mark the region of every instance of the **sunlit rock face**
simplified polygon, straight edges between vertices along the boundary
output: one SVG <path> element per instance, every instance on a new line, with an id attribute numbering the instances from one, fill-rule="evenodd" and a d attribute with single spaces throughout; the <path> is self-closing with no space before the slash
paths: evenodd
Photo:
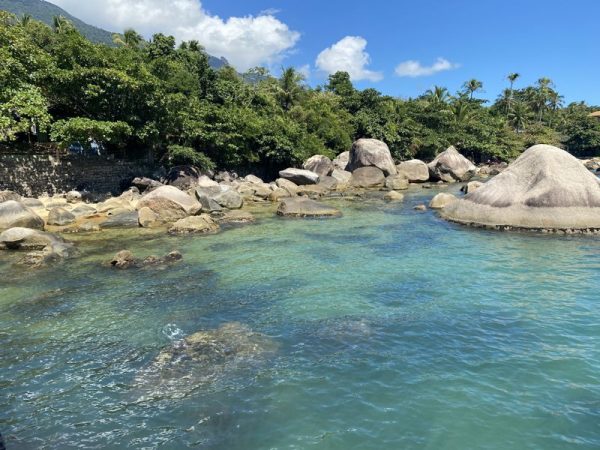
<path id="1" fill-rule="evenodd" d="M 543 231 L 596 232 L 600 230 L 600 180 L 583 166 L 580 161 L 565 151 L 549 145 L 535 145 L 527 150 L 503 172 L 460 200 L 444 208 L 442 215 L 449 220 L 471 225 L 501 228 L 530 229 Z"/>

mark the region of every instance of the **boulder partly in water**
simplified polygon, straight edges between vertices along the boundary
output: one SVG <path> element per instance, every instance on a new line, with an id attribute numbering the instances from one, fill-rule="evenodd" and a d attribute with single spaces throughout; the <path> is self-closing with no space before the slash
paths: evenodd
<path id="1" fill-rule="evenodd" d="M 442 210 L 442 216 L 449 220 L 469 225 L 502 229 L 527 229 L 541 231 L 581 232 L 600 232 L 600 180 L 583 166 L 580 161 L 565 151 L 549 145 L 535 145 L 527 150 L 503 172 L 463 198 Z"/>
<path id="2" fill-rule="evenodd" d="M 306 197 L 297 197 L 293 198 L 284 199 L 280 204 L 276 213 L 281 216 L 292 217 L 304 217 L 308 218 L 315 217 L 334 217 L 341 216 L 341 212 L 337 209 Z"/>

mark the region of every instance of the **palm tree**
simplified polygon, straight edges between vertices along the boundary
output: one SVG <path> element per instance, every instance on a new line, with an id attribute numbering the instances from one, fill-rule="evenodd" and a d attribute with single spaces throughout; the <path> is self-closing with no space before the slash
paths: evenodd
<path id="1" fill-rule="evenodd" d="M 283 69 L 282 74 L 278 82 L 278 95 L 282 108 L 287 111 L 294 105 L 299 98 L 303 90 L 301 84 L 304 79 L 305 78 L 292 67 L 286 69 Z"/>
<path id="2" fill-rule="evenodd" d="M 26 13 L 22 15 L 20 22 L 23 27 L 26 27 L 32 20 L 32 16 L 29 14 Z"/>
<path id="3" fill-rule="evenodd" d="M 471 105 L 467 102 L 463 100 L 459 100 L 452 103 L 450 110 L 455 123 L 459 124 L 463 124 L 467 123 L 471 119 L 472 115 Z"/>
<path id="4" fill-rule="evenodd" d="M 64 16 L 60 15 L 53 17 L 53 26 L 55 33 L 59 33 L 65 30 L 68 26 L 69 22 Z"/>
<path id="5" fill-rule="evenodd" d="M 527 105 L 521 101 L 517 101 L 513 103 L 513 107 L 508 116 L 509 121 L 514 128 L 517 133 L 524 129 L 527 123 L 527 119 L 529 112 Z"/>
<path id="6" fill-rule="evenodd" d="M 450 96 L 447 88 L 439 86 L 434 86 L 433 88 L 426 91 L 424 97 L 427 101 L 433 104 L 447 104 L 450 98 Z"/>
<path id="7" fill-rule="evenodd" d="M 113 34 L 113 42 L 118 45 L 122 45 L 131 48 L 139 48 L 142 42 L 144 42 L 144 38 L 138 33 L 133 29 L 129 28 L 124 31 L 123 35 L 117 34 Z"/>
<path id="8" fill-rule="evenodd" d="M 514 92 L 514 84 L 516 80 L 520 77 L 520 74 L 515 72 L 516 73 L 510 73 L 507 77 L 507 78 L 510 83 L 509 94 L 507 101 L 507 115 L 510 110 Z"/>
<path id="9" fill-rule="evenodd" d="M 541 123 L 543 119 L 543 115 L 549 104 L 555 91 L 552 89 L 554 85 L 551 79 L 544 77 L 538 79 L 533 101 L 538 114 L 538 121 Z"/>
<path id="10" fill-rule="evenodd" d="M 475 92 L 477 92 L 481 91 L 483 87 L 483 83 L 480 81 L 476 79 L 472 79 L 466 82 L 465 82 L 463 86 L 465 90 L 469 95 L 469 99 L 473 101 L 473 96 Z"/>

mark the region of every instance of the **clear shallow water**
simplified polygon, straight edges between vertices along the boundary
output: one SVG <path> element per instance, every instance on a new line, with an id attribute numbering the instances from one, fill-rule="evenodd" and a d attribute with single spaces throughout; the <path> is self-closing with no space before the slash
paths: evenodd
<path id="1" fill-rule="evenodd" d="M 414 190 L 403 204 L 339 202 L 344 218 L 303 222 L 264 216 L 257 225 L 233 229 L 215 236 L 174 238 L 154 233 L 116 233 L 109 241 L 77 236 L 83 256 L 48 270 L 27 272 L 14 268 L 4 254 L 0 264 L 0 430 L 9 449 L 58 448 L 359 449 L 466 449 L 532 449 L 599 448 L 600 440 L 600 239 L 596 237 L 552 237 L 465 229 L 438 219 L 435 214 L 414 212 L 411 207 L 430 198 L 436 191 Z M 180 394 L 145 397 L 135 379 L 174 338 L 235 321 L 269 336 L 278 349 L 274 354 L 215 371 L 206 367 L 209 380 L 191 377 Z M 181 249 L 185 261 L 164 270 L 113 271 L 101 264 L 124 247 L 144 256 Z"/>

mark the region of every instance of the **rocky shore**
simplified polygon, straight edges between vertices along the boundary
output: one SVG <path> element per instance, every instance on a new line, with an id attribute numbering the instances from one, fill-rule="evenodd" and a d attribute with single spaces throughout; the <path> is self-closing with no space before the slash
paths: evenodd
<path id="1" fill-rule="evenodd" d="M 464 198 L 460 199 L 449 193 L 440 193 L 431 199 L 428 208 L 440 210 L 443 218 L 468 225 L 563 232 L 595 232 L 600 229 L 600 182 L 592 172 L 600 169 L 600 159 L 581 161 L 552 146 L 536 146 L 528 150 L 510 166 L 504 163 L 477 167 L 452 147 L 441 153 L 429 165 L 419 159 L 395 163 L 386 144 L 373 139 L 359 139 L 351 149 L 332 160 L 320 154 L 305 161 L 302 167 L 282 170 L 276 180 L 268 183 L 254 175 L 239 177 L 233 172 L 203 173 L 193 166 L 174 167 L 164 179 L 135 178 L 129 189 L 118 196 L 96 201 L 90 193 L 73 191 L 60 195 L 25 198 L 12 191 L 0 191 L 0 250 L 24 250 L 23 265 L 37 266 L 76 254 L 75 248 L 64 237 L 71 233 L 92 232 L 120 228 L 158 228 L 172 235 L 217 233 L 225 226 L 255 222 L 251 209 L 259 205 L 276 204 L 278 216 L 297 218 L 336 218 L 344 213 L 321 200 L 333 197 L 360 199 L 370 191 L 382 191 L 382 200 L 399 203 L 405 198 L 402 192 L 416 185 L 427 188 L 433 184 L 463 183 Z M 426 210 L 425 205 L 420 205 L 416 210 Z"/>

